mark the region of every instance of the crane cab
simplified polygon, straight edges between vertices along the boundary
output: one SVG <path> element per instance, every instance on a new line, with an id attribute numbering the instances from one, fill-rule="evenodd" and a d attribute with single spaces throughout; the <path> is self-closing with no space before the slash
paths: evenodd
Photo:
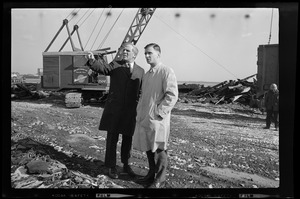
<path id="1" fill-rule="evenodd" d="M 94 74 L 96 73 L 89 74 L 89 68 L 86 64 L 85 52 L 80 51 L 73 52 L 43 52 L 43 70 L 42 87 L 45 89 L 60 89 L 58 90 L 66 89 L 99 90 L 103 91 L 107 91 L 109 87 L 109 77 L 102 75 Z M 106 59 L 106 56 L 103 57 Z"/>

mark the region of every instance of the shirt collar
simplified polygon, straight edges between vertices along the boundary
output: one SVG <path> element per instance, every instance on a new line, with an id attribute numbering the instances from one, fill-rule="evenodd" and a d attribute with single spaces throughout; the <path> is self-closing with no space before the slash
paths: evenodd
<path id="1" fill-rule="evenodd" d="M 127 65 L 129 64 L 130 68 L 133 68 L 134 64 L 134 62 L 128 63 L 125 62 L 126 66 Z"/>
<path id="2" fill-rule="evenodd" d="M 129 63 L 131 68 L 133 68 L 134 64 L 134 62 L 130 63 Z"/>
<path id="3" fill-rule="evenodd" d="M 154 72 L 158 69 L 161 64 L 162 63 L 159 63 L 153 67 L 150 67 L 149 71 L 150 73 Z"/>

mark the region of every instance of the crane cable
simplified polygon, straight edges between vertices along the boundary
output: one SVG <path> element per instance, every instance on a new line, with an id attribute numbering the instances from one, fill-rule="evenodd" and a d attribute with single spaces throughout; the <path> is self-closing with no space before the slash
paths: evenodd
<path id="1" fill-rule="evenodd" d="M 98 33 L 94 41 L 90 50 L 92 49 L 101 31 L 109 15 L 107 15 Z M 109 11 L 109 14 L 110 12 L 112 8 L 112 6 Z"/>
<path id="2" fill-rule="evenodd" d="M 76 9 L 74 9 L 66 18 L 71 14 L 75 12 Z M 77 14 L 74 15 L 73 15 L 69 21 L 70 22 L 76 15 Z M 77 13 L 80 11 L 80 7 L 79 10 L 78 9 Z"/>
<path id="3" fill-rule="evenodd" d="M 222 65 L 216 61 L 216 60 L 211 57 L 197 46 L 188 40 L 181 34 L 179 33 L 175 30 L 169 25 L 158 17 L 154 15 L 157 18 L 171 29 L 179 35 L 186 41 L 189 43 L 205 55 L 218 65 L 221 67 L 233 76 L 238 79 L 238 77 L 231 72 Z"/>
<path id="4" fill-rule="evenodd" d="M 76 25 L 80 22 L 90 9 L 88 9 L 83 15 L 77 22 L 77 23 L 74 24 Z"/>
<path id="5" fill-rule="evenodd" d="M 103 40 L 98 47 L 99 50 L 103 45 L 108 37 L 113 28 L 120 17 L 123 11 L 124 11 L 124 7 L 123 10 L 122 10 L 117 18 L 112 26 L 108 32 L 105 36 Z"/>
<path id="6" fill-rule="evenodd" d="M 272 32 L 272 28 L 273 14 L 273 7 L 272 10 L 271 18 L 270 31 L 268 44 L 270 44 L 271 36 Z"/>
<path id="7" fill-rule="evenodd" d="M 85 49 L 87 45 L 90 40 L 91 37 L 94 32 L 94 31 L 96 28 L 98 24 L 98 22 L 99 22 L 101 17 L 102 17 L 104 10 L 105 9 L 103 9 L 101 14 L 98 19 L 90 35 L 86 44 L 84 48 Z"/>
<path id="8" fill-rule="evenodd" d="M 77 26 L 82 26 L 84 23 L 91 15 L 95 10 L 97 8 L 94 8 L 91 12 L 80 25 Z"/>
<path id="9" fill-rule="evenodd" d="M 73 9 L 70 13 L 69 13 L 67 17 L 64 18 L 67 19 L 73 12 L 74 14 L 74 11 L 78 8 Z"/>
<path id="10" fill-rule="evenodd" d="M 84 18 L 85 14 L 86 15 L 90 9 L 87 10 L 84 14 L 77 22 L 77 23 L 74 24 L 79 26 L 78 27 L 82 26 L 85 22 L 91 15 L 95 10 L 97 8 L 94 8 L 89 14 L 83 21 L 83 23 L 82 21 L 80 25 L 77 24 Z M 66 18 L 69 16 L 70 16 L 70 14 L 74 12 L 76 9 L 74 9 Z M 75 15 L 70 19 L 71 22 L 71 20 Z"/>

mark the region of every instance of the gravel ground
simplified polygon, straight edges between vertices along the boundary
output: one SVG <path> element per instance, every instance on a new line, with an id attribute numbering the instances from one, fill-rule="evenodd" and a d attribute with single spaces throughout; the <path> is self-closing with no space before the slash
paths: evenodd
<path id="1" fill-rule="evenodd" d="M 193 188 L 201 189 L 228 188 L 279 188 L 279 131 L 275 131 L 273 127 L 267 130 L 263 128 L 265 124 L 265 116 L 258 109 L 254 109 L 238 104 L 224 104 L 184 103 L 178 102 L 172 111 L 171 124 L 171 132 L 169 142 L 169 161 L 166 188 L 170 189 Z M 36 100 L 17 100 L 11 102 L 11 121 L 12 159 L 23 154 L 27 154 L 31 151 L 40 156 L 48 156 L 51 160 L 55 160 L 65 166 L 74 178 L 68 177 L 60 178 L 56 180 L 44 181 L 37 185 L 33 184 L 31 188 L 44 188 L 48 186 L 55 188 L 61 188 L 62 184 L 57 182 L 64 180 L 70 183 L 63 188 L 125 188 L 144 189 L 143 185 L 135 183 L 135 179 L 121 174 L 119 179 L 111 179 L 107 177 L 107 173 L 103 166 L 105 147 L 106 132 L 97 130 L 103 109 L 103 105 L 91 104 L 77 108 L 66 108 L 61 97 Z M 148 165 L 145 153 L 136 150 L 132 150 L 131 166 L 138 176 L 142 176 L 147 173 Z M 17 164 L 12 161 L 11 168 L 12 177 L 18 168 L 27 168 L 25 164 Z M 24 146 L 24 139 L 30 139 L 38 143 L 34 147 Z M 24 181 L 11 179 L 12 188 L 20 185 Z M 117 162 L 120 173 L 122 164 L 119 157 Z M 78 180 L 79 177 L 83 179 L 89 179 L 90 184 Z M 119 140 L 118 149 L 121 145 Z M 98 178 L 102 179 L 100 184 Z"/>

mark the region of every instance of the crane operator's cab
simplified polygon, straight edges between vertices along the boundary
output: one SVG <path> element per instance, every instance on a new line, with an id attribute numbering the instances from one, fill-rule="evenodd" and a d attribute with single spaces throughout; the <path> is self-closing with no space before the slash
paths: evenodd
<path id="1" fill-rule="evenodd" d="M 81 102 L 86 100 L 87 101 L 90 99 L 94 99 L 98 100 L 104 97 L 108 93 L 110 80 L 108 76 L 101 75 L 97 73 L 91 71 L 88 66 L 85 65 L 87 61 L 85 57 L 87 53 L 80 51 L 73 52 L 43 52 L 43 66 L 42 87 L 43 89 L 56 90 L 66 90 L 74 92 L 75 91 L 82 95 L 76 95 L 82 98 Z M 97 54 L 106 52 L 95 52 L 94 50 L 96 60 L 98 58 Z M 104 54 L 103 58 L 107 61 L 107 58 Z M 79 103 L 80 99 L 77 100 Z"/>
<path id="2" fill-rule="evenodd" d="M 86 64 L 86 59 L 82 52 L 43 52 L 43 74 L 42 87 L 46 89 L 74 89 L 81 88 L 79 89 L 98 87 L 102 90 L 106 90 L 109 85 L 106 76 L 101 75 L 94 73 L 89 73 L 89 68 Z M 103 56 L 105 60 L 107 56 Z"/>

